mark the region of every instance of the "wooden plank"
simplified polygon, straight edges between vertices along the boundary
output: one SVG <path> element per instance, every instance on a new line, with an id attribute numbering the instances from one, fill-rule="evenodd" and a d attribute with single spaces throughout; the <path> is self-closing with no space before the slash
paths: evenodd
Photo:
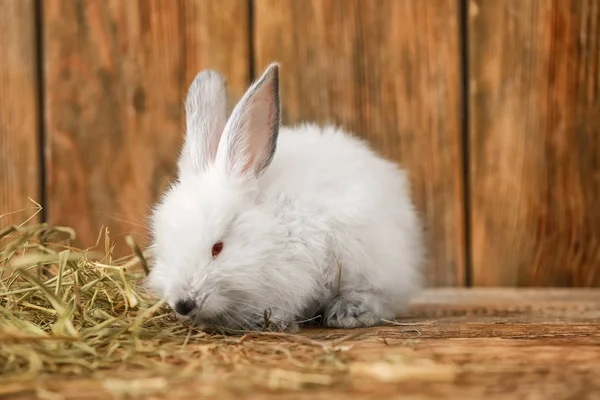
<path id="1" fill-rule="evenodd" d="M 426 291 L 414 300 L 411 311 L 412 318 L 416 320 L 426 318 L 444 318 L 449 321 L 469 323 L 513 323 L 520 324 L 537 323 L 541 324 L 548 323 L 582 324 L 600 323 L 600 290 L 593 288 L 554 288 L 550 289 L 534 288 L 530 289 L 482 288 L 472 288 L 461 290 L 451 289 Z"/>
<path id="2" fill-rule="evenodd" d="M 427 273 L 429 284 L 439 286 L 464 285 L 465 273 L 461 158 L 459 13 L 457 0 L 416 1 L 404 0 L 367 1 L 355 0 L 307 1 L 283 0 L 255 0 L 255 70 L 261 70 L 271 61 L 281 61 L 281 81 L 283 124 L 293 124 L 306 120 L 324 123 L 335 123 L 368 139 L 380 153 L 407 168 L 414 187 L 415 200 L 427 224 L 431 258 Z"/>
<path id="3" fill-rule="evenodd" d="M 146 397 L 170 399 L 206 397 L 217 393 L 221 399 L 238 399 L 242 392 L 247 399 L 384 399 L 397 397 L 425 400 L 444 398 L 461 399 L 515 399 L 519 398 L 592 399 L 600 392 L 600 329 L 600 289 L 528 289 L 436 289 L 427 291 L 413 303 L 413 317 L 398 320 L 402 325 L 351 330 L 313 329 L 302 331 L 297 335 L 271 337 L 248 335 L 238 342 L 219 346 L 220 338 L 187 343 L 185 353 L 194 355 L 194 361 L 174 370 L 162 371 L 137 365 L 87 376 L 71 377 L 52 374 L 29 382 L 20 381 L 0 386 L 0 395 L 12 399 L 37 399 L 42 389 L 66 399 L 104 399 L 127 393 Z M 319 362 L 303 363 L 304 357 L 318 357 Z M 461 313 L 460 311 L 474 311 L 478 304 L 482 312 Z"/>
<path id="4" fill-rule="evenodd" d="M 38 127 L 39 123 L 38 101 L 35 10 L 34 0 L 0 0 L 0 25 L 2 29 L 0 36 L 0 228 L 23 222 L 37 211 L 35 204 L 29 201 L 28 197 L 37 202 L 42 203 L 39 191 L 40 186 L 39 143 Z M 10 215 L 5 214 L 23 210 Z"/>
<path id="5" fill-rule="evenodd" d="M 50 223 L 68 225 L 77 229 L 80 244 L 93 245 L 102 226 L 107 224 L 116 240 L 130 233 L 143 245 L 146 241 L 146 219 L 150 208 L 174 174 L 176 157 L 183 139 L 184 117 L 183 103 L 188 87 L 196 73 L 205 68 L 217 68 L 228 78 L 231 97 L 240 97 L 248 82 L 248 11 L 246 2 L 234 0 L 185 0 L 88 1 L 56 0 L 44 3 L 47 88 L 48 137 L 48 215 Z M 129 252 L 129 249 L 117 249 L 117 253 Z"/>
<path id="6" fill-rule="evenodd" d="M 598 286 L 600 282 L 600 118 L 600 0 L 568 1 L 522 0 L 488 1 L 471 0 L 470 5 L 470 69 L 472 74 L 470 100 L 470 162 L 472 197 L 473 279 L 477 286 Z"/>

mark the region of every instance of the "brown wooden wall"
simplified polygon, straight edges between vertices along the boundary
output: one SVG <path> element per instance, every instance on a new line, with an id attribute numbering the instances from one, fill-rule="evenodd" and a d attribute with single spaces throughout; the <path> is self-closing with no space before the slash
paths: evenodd
<path id="1" fill-rule="evenodd" d="M 0 214 L 22 210 L 0 219 L 0 226 L 18 222 L 31 213 L 30 196 L 45 208 L 36 218 L 75 227 L 80 245 L 93 245 L 102 225 L 108 226 L 116 240 L 129 233 L 145 244 L 147 211 L 174 173 L 174 162 L 182 139 L 184 95 L 192 78 L 202 68 L 217 68 L 227 77 L 232 105 L 267 64 L 277 59 L 281 64 L 281 87 L 284 124 L 306 120 L 336 123 L 368 139 L 381 153 L 406 167 L 413 182 L 416 201 L 427 225 L 431 257 L 428 269 L 429 284 L 436 286 L 596 286 L 600 284 L 600 0 L 58 0 L 0 0 Z M 129 251 L 119 240 L 119 252 Z"/>

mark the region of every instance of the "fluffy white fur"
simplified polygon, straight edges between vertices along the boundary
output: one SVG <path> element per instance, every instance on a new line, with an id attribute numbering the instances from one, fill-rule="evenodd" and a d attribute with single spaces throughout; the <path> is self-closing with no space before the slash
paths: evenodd
<path id="1" fill-rule="evenodd" d="M 224 79 L 215 72 L 201 72 L 192 85 L 186 103 L 188 130 L 180 161 L 180 176 L 155 207 L 152 217 L 155 263 L 149 277 L 149 285 L 173 307 L 180 301 L 192 301 L 195 307 L 187 316 L 205 327 L 221 326 L 232 329 L 252 329 L 262 326 L 265 310 L 270 311 L 270 319 L 282 328 L 295 330 L 298 322 L 310 319 L 321 312 L 325 326 L 349 328 L 376 324 L 382 319 L 391 319 L 404 311 L 410 299 L 421 286 L 421 269 L 424 259 L 422 226 L 411 200 L 410 187 L 406 174 L 396 165 L 376 155 L 366 143 L 335 127 L 307 124 L 295 127 L 279 127 L 278 65 L 272 64 L 241 100 L 226 123 Z M 223 251 L 213 259 L 211 249 L 216 241 L 223 241 Z"/>

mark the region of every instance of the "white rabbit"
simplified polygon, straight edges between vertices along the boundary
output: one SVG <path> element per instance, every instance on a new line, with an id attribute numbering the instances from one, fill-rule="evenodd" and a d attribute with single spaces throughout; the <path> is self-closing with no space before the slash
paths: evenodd
<path id="1" fill-rule="evenodd" d="M 410 198 L 410 185 L 404 172 L 394 164 L 376 155 L 365 142 L 333 127 L 320 127 L 308 124 L 292 128 L 280 127 L 279 84 L 279 66 L 274 62 L 248 90 L 227 119 L 226 83 L 221 75 L 213 71 L 200 72 L 191 85 L 186 100 L 186 136 L 178 164 L 179 177 L 154 208 L 151 220 L 155 260 L 148 281 L 149 287 L 165 298 L 178 315 L 205 329 L 223 328 L 237 330 L 260 329 L 267 319 L 279 329 L 296 331 L 299 323 L 321 315 L 323 326 L 345 328 L 366 327 L 394 317 L 405 310 L 410 299 L 422 285 L 421 270 L 425 255 L 421 222 Z"/>

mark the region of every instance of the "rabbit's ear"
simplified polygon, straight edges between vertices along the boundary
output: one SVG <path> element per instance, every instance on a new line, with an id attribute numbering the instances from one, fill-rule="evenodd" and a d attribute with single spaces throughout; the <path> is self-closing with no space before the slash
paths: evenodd
<path id="1" fill-rule="evenodd" d="M 217 155 L 216 163 L 231 175 L 242 175 L 251 174 L 257 177 L 270 164 L 275 152 L 280 122 L 279 87 L 279 64 L 273 63 L 267 68 L 263 74 L 248 90 L 234 109 L 224 129 Z"/>
<path id="2" fill-rule="evenodd" d="M 222 135 L 226 120 L 227 108 L 227 89 L 226 80 L 217 72 L 210 70 L 206 70 L 199 73 L 190 85 L 185 103 L 186 117 L 186 136 L 178 164 L 180 173 L 199 173 L 207 170 L 214 162 L 220 139 Z"/>

